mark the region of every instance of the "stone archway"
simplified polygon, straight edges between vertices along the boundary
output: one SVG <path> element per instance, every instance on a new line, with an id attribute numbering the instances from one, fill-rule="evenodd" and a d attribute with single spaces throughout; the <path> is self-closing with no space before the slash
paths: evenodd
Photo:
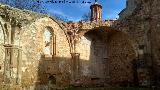
<path id="1" fill-rule="evenodd" d="M 22 68 L 26 67 L 25 68 L 29 71 L 22 71 L 22 79 L 23 85 L 27 86 L 35 84 L 35 89 L 42 89 L 46 87 L 48 87 L 49 83 L 50 82 L 49 77 L 52 79 L 54 77 L 50 77 L 50 75 L 54 75 L 56 79 L 56 87 L 62 86 L 66 86 L 68 85 L 70 81 L 69 80 L 70 74 L 69 70 L 70 70 L 69 64 L 69 60 L 71 59 L 70 53 L 70 49 L 66 34 L 65 32 L 60 26 L 57 22 L 50 18 L 46 17 L 45 17 L 37 20 L 29 26 L 23 28 L 24 34 L 23 32 L 21 40 L 23 53 L 22 54 L 23 64 Z M 48 46 L 46 52 L 45 54 L 44 52 L 45 48 L 46 50 L 45 46 Z M 30 79 L 28 81 L 28 78 L 32 78 Z M 51 82 L 50 84 L 54 86 Z M 26 42 L 25 40 L 27 40 L 27 44 Z M 53 36 L 56 35 L 56 37 Z M 46 40 L 46 44 L 45 42 Z"/>
<path id="2" fill-rule="evenodd" d="M 136 49 L 134 41 L 125 33 L 121 31 L 111 29 L 108 27 L 104 28 L 106 27 L 101 28 L 101 27 L 97 28 L 85 31 L 80 31 L 81 39 L 78 43 L 76 47 L 76 52 L 79 53 L 80 53 L 81 67 L 81 75 L 83 80 L 87 79 L 88 82 L 84 82 L 87 84 L 107 84 L 120 85 L 124 83 L 124 85 L 127 84 L 131 84 L 135 82 L 135 78 L 137 79 L 136 69 L 133 64 L 137 58 L 137 49 Z"/>

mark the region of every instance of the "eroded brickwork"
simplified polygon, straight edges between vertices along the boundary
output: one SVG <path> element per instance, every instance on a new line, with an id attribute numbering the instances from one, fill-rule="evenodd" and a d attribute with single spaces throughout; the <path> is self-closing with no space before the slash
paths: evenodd
<path id="1" fill-rule="evenodd" d="M 128 36 L 123 33 L 119 32 L 114 32 L 114 34 L 113 34 L 109 37 L 109 41 L 107 42 L 108 44 L 108 50 L 106 51 L 110 52 L 108 54 L 109 66 L 109 70 L 110 82 L 112 82 L 114 84 L 118 83 L 123 85 L 128 84 L 134 83 L 134 78 L 135 80 L 134 73 L 135 73 L 134 70 L 135 70 L 133 64 L 133 63 L 136 58 L 136 53 L 133 46 L 134 42 L 133 44 L 128 38 Z"/>
<path id="2" fill-rule="evenodd" d="M 138 45 L 139 57 L 140 62 L 142 62 L 146 64 L 139 67 L 143 67 L 143 70 L 139 70 L 141 74 L 142 72 L 144 75 L 139 74 L 140 83 L 143 85 L 147 84 L 147 82 L 150 83 L 148 79 L 148 73 L 146 73 L 146 71 L 151 73 L 152 75 L 150 76 L 151 84 L 154 85 L 158 84 L 159 82 L 159 71 L 157 71 L 159 67 L 159 50 L 158 52 L 159 44 L 159 36 L 158 38 L 159 32 L 159 21 L 158 17 L 160 13 L 159 12 L 159 4 L 160 4 L 158 0 L 151 0 L 153 1 L 145 0 L 132 0 L 130 1 L 128 0 L 128 3 L 132 3 L 133 7 L 129 6 L 120 13 L 121 20 L 118 20 L 121 22 L 117 25 L 114 26 L 118 27 L 121 30 L 123 30 L 129 34 L 136 42 L 139 46 Z M 144 78 L 143 78 L 145 75 L 145 81 Z M 145 66 L 146 69 L 144 69 Z M 128 13 L 129 11 L 129 15 Z"/>
<path id="3" fill-rule="evenodd" d="M 126 8 L 120 14 L 120 19 L 115 21 L 111 20 L 107 21 L 77 22 L 78 23 L 65 23 L 59 22 L 50 17 L 45 15 L 41 15 L 33 12 L 28 11 L 24 11 L 16 9 L 3 5 L 0 6 L 0 76 L 0 84 L 1 88 L 5 89 L 28 90 L 38 90 L 43 89 L 45 90 L 57 88 L 62 88 L 66 87 L 70 85 L 83 86 L 106 86 L 111 85 L 116 86 L 118 85 L 123 86 L 134 85 L 147 86 L 156 84 L 159 85 L 159 57 L 160 59 L 159 52 L 159 20 L 159 8 L 157 8 L 160 1 L 156 0 L 149 1 L 143 0 L 131 0 Z"/>
<path id="4" fill-rule="evenodd" d="M 25 75 L 22 79 L 22 82 L 27 82 L 23 84 L 26 85 L 31 84 L 44 85 L 48 85 L 50 76 L 54 76 L 56 78 L 56 82 L 55 82 L 57 86 L 63 86 L 68 84 L 69 82 L 69 77 L 70 73 L 69 72 L 70 70 L 69 65 L 69 61 L 71 57 L 70 53 L 70 49 L 68 41 L 64 31 L 61 29 L 57 23 L 53 22 L 53 20 L 49 18 L 44 18 L 37 20 L 37 21 L 26 28 L 24 28 L 24 31 L 22 35 L 22 46 L 23 53 L 22 57 L 23 65 L 23 69 L 22 74 Z M 44 31 L 46 27 L 51 27 L 52 29 L 52 31 L 55 36 L 56 44 L 54 44 L 56 48 L 56 51 L 54 55 L 49 55 L 44 53 L 45 44 L 44 43 Z M 26 39 L 27 41 L 27 42 L 25 41 Z M 30 81 L 30 82 L 27 81 L 31 80 Z"/>

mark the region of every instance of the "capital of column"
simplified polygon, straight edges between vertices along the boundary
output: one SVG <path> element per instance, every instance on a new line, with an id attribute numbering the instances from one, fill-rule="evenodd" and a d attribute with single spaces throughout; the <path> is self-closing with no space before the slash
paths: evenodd
<path id="1" fill-rule="evenodd" d="M 4 44 L 4 46 L 3 44 L 4 48 L 17 49 L 21 49 L 23 47 L 11 44 Z"/>
<path id="2" fill-rule="evenodd" d="M 13 47 L 13 45 L 9 44 L 5 44 L 2 46 L 7 47 Z"/>
<path id="3" fill-rule="evenodd" d="M 72 57 L 73 56 L 79 56 L 81 54 L 79 53 L 70 53 Z"/>

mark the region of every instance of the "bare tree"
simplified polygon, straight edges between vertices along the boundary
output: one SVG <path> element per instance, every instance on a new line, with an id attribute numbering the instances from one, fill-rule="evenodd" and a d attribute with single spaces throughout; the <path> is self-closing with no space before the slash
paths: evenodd
<path id="1" fill-rule="evenodd" d="M 91 13 L 89 12 L 87 13 L 85 13 L 82 17 L 82 21 L 90 21 L 91 15 Z"/>
<path id="2" fill-rule="evenodd" d="M 36 2 L 39 0 L 0 0 L 0 1 L 2 4 L 6 4 L 16 8 L 23 9 L 31 10 L 32 11 L 43 13 L 47 13 L 47 8 L 46 8 L 44 3 L 40 3 Z"/>
<path id="3" fill-rule="evenodd" d="M 47 4 L 43 2 L 40 2 L 44 0 L 0 0 L 0 3 L 9 5 L 16 8 L 30 10 L 36 12 L 42 13 L 45 14 L 49 14 L 48 10 L 47 9 Z M 54 13 L 55 14 L 51 14 L 51 16 L 58 20 L 65 22 L 69 22 L 68 18 L 58 14 Z"/>
<path id="4" fill-rule="evenodd" d="M 70 22 L 70 20 L 66 17 L 63 16 L 59 14 L 53 13 L 55 14 L 50 15 L 53 17 L 58 20 L 65 22 Z"/>

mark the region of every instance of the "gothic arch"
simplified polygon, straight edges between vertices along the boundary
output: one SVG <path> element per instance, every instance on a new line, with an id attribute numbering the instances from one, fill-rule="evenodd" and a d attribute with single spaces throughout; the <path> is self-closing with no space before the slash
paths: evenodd
<path id="1" fill-rule="evenodd" d="M 44 54 L 52 55 L 56 55 L 56 34 L 54 32 L 53 28 L 49 26 L 47 26 L 44 28 L 43 35 L 43 42 L 45 43 L 44 50 L 43 49 Z"/>
<path id="2" fill-rule="evenodd" d="M 23 63 L 24 68 L 26 66 L 27 66 L 27 69 L 32 71 L 33 72 L 32 75 L 28 76 L 27 78 L 28 78 L 31 76 L 37 76 L 38 78 L 33 80 L 36 82 L 37 80 L 38 82 L 36 86 L 38 87 L 41 84 L 45 85 L 48 84 L 48 75 L 54 75 L 57 77 L 55 78 L 63 76 L 64 74 L 56 76 L 58 72 L 69 73 L 69 68 L 68 63 L 71 58 L 70 51 L 70 49 L 67 37 L 64 30 L 63 29 L 57 22 L 52 19 L 48 17 L 43 17 L 45 18 L 41 18 L 34 21 L 36 22 L 31 23 L 31 24 L 24 27 L 22 27 L 24 32 L 22 34 L 22 41 L 21 39 L 23 53 L 22 56 L 23 61 L 31 62 L 35 64 L 31 64 Z M 52 56 L 53 55 L 45 55 L 43 54 L 43 50 L 45 45 L 43 40 L 44 38 L 44 33 L 47 28 L 49 34 L 54 35 L 56 35 L 56 55 Z M 27 75 L 30 73 L 26 72 L 22 72 L 24 74 L 22 75 Z M 33 65 L 35 66 L 32 68 L 28 68 L 28 67 L 32 66 Z M 56 81 L 59 82 L 65 80 L 64 78 L 63 80 Z M 27 77 L 23 76 L 23 78 L 25 78 Z M 57 64 L 57 63 L 61 63 L 62 64 Z M 56 70 L 59 69 L 58 71 Z M 27 43 L 26 41 L 27 39 Z M 62 66 L 59 66 L 60 65 Z"/>
<path id="3" fill-rule="evenodd" d="M 99 32 L 103 34 L 104 38 L 105 38 L 109 37 L 106 35 L 111 34 L 113 35 L 115 32 L 120 33 L 126 36 L 129 41 L 129 42 L 132 46 L 133 47 L 136 54 L 136 57 L 138 57 L 138 44 L 134 38 L 130 36 L 131 35 L 126 32 L 122 30 L 117 30 L 112 27 L 106 26 L 100 26 L 98 27 L 92 27 L 91 29 L 83 30 L 83 29 L 79 31 L 80 37 L 84 36 L 85 34 L 85 33 L 95 30 L 99 30 Z"/>
<path id="4" fill-rule="evenodd" d="M 27 26 L 29 27 L 23 27 L 23 31 L 24 31 L 22 36 L 22 42 L 20 43 L 24 44 L 22 46 L 26 45 L 28 44 L 23 41 L 23 40 L 28 39 L 24 37 L 25 34 L 29 34 L 29 33 L 31 34 L 27 36 L 33 37 L 33 39 L 31 38 L 32 41 L 35 40 L 35 43 L 33 44 L 36 44 L 39 51 L 38 53 L 41 54 L 43 51 L 43 46 L 44 48 L 42 37 L 45 29 L 48 28 L 49 30 L 52 34 L 52 35 L 56 35 L 56 56 L 58 57 L 60 56 L 61 58 L 61 56 L 69 58 L 71 57 L 70 54 L 70 52 L 68 51 L 70 48 L 68 38 L 65 31 L 64 30 L 59 23 L 58 23 L 53 19 L 49 17 L 43 17 L 45 18 L 41 18 L 34 21 L 36 22 L 34 22 L 29 25 Z M 61 49 L 64 49 L 60 47 L 64 47 L 65 46 L 66 48 L 67 49 L 62 51 Z M 64 51 L 66 52 L 66 54 L 63 52 Z M 60 50 L 61 50 L 61 51 L 57 51 Z M 31 31 L 28 31 L 29 30 Z"/>
<path id="5" fill-rule="evenodd" d="M 79 49 L 83 51 L 82 53 L 80 50 L 80 58 L 82 61 L 82 72 L 86 72 L 87 69 L 88 71 L 90 67 L 94 66 L 95 66 L 96 73 L 101 73 L 96 71 L 102 71 L 104 74 L 99 75 L 97 74 L 97 76 L 101 78 L 105 78 L 106 82 L 115 83 L 116 84 L 123 82 L 129 82 L 133 83 L 133 77 L 134 71 L 132 66 L 129 66 L 135 61 L 133 60 L 137 60 L 138 54 L 138 50 L 137 45 L 131 37 L 126 33 L 122 31 L 116 30 L 112 29 L 114 28 L 106 27 L 95 27 L 95 28 L 85 31 L 86 30 L 82 30 L 79 32 L 81 36 L 82 41 L 80 41 L 78 42 L 83 44 L 80 46 L 77 45 L 77 49 Z M 93 58 L 97 58 L 92 54 L 95 53 L 101 53 L 97 50 L 103 51 L 103 56 L 100 56 L 98 61 L 100 61 L 101 62 L 97 62 L 97 60 L 93 60 L 94 61 L 98 63 L 104 63 L 100 65 L 99 65 L 100 67 L 104 65 L 103 64 L 106 63 L 103 68 L 96 67 L 97 66 L 93 64 L 91 65 L 83 64 L 83 60 L 86 60 L 84 57 L 84 55 L 89 55 L 87 56 L 91 58 L 86 59 L 88 60 L 92 60 L 92 57 Z M 89 44 L 88 48 L 90 48 L 87 52 L 88 52 L 88 54 L 84 54 L 85 51 L 81 49 L 83 49 L 87 50 L 87 47 L 83 47 L 85 42 L 89 41 L 88 42 L 92 43 L 92 41 L 93 40 L 88 38 L 93 38 L 91 37 L 96 37 L 100 39 L 101 44 L 99 44 L 96 42 L 92 44 Z M 97 43 L 98 46 L 102 45 L 103 48 L 97 47 L 98 49 L 95 50 L 95 51 L 91 49 L 91 48 L 95 48 L 91 46 L 97 45 L 95 44 Z M 120 80 L 119 81 L 117 76 L 117 78 L 113 77 L 112 76 L 111 74 L 115 75 L 115 76 L 119 74 L 123 78 Z M 114 71 L 115 67 L 116 69 L 117 67 L 123 69 L 122 72 L 118 73 L 115 73 L 119 71 Z M 93 36 L 86 37 L 87 34 L 91 33 L 90 34 L 92 33 Z M 121 61 L 116 61 L 117 60 L 122 60 L 122 62 L 126 62 L 125 63 L 117 64 Z M 125 73 L 125 68 L 127 71 L 127 68 L 129 72 L 126 72 L 127 74 L 123 74 Z M 126 64 L 128 66 L 124 67 L 123 67 L 124 65 L 122 64 Z M 129 74 L 131 75 L 129 75 L 125 77 L 125 75 L 126 75 Z M 122 53 L 125 55 L 120 55 Z M 115 58 L 116 58 L 116 60 L 112 60 Z M 111 63 L 113 65 L 108 65 Z M 92 70 L 88 72 L 90 72 L 92 73 Z M 89 76 L 90 73 L 88 73 Z M 89 68 L 85 68 L 88 67 L 89 67 Z M 96 41 L 98 41 L 97 39 Z M 132 79 L 130 79 L 131 77 Z M 102 44 L 103 43 L 103 46 Z"/>

